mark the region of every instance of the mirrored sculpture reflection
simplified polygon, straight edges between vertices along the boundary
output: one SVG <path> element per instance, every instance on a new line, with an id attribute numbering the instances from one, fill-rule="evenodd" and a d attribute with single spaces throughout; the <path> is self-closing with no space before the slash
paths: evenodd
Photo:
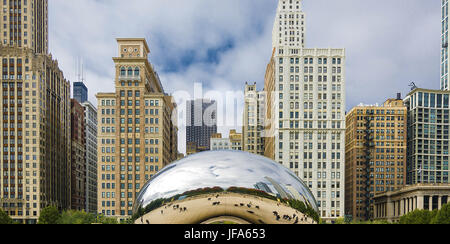
<path id="1" fill-rule="evenodd" d="M 141 190 L 134 205 L 133 214 L 133 221 L 137 224 L 205 224 L 224 223 L 247 224 L 311 224 L 318 223 L 319 219 L 317 203 L 307 186 L 287 168 L 267 158 L 261 156 L 239 151 L 211 151 L 193 155 L 176 162 L 166 167 L 151 179 Z"/>

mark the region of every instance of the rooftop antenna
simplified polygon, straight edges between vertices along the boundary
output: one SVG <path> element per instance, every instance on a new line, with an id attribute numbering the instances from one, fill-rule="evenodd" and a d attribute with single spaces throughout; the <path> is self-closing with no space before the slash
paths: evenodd
<path id="1" fill-rule="evenodd" d="M 76 64 L 76 73 L 77 81 L 80 81 L 80 59 L 81 58 L 77 57 Z"/>
<path id="2" fill-rule="evenodd" d="M 84 78 L 84 65 L 85 64 L 81 63 L 81 81 L 83 84 L 85 79 Z"/>
<path id="3" fill-rule="evenodd" d="M 411 90 L 414 90 L 418 88 L 414 82 L 410 82 L 412 83 L 409 85 L 411 88 Z"/>
<path id="4" fill-rule="evenodd" d="M 84 74 L 84 65 L 81 58 L 79 57 L 78 56 L 76 63 L 76 71 L 77 81 L 80 82 L 84 83 L 85 79 Z"/>

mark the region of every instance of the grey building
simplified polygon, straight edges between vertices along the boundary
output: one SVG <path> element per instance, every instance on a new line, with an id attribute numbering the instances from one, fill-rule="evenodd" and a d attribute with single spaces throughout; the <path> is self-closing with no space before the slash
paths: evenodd
<path id="1" fill-rule="evenodd" d="M 97 108 L 88 101 L 82 103 L 83 108 L 84 106 L 85 118 L 86 148 L 85 153 L 86 151 L 86 166 L 85 164 L 86 172 L 86 180 L 85 185 L 86 201 L 86 212 L 93 213 L 97 213 L 97 123 Z"/>
<path id="2" fill-rule="evenodd" d="M 407 144 L 407 184 L 412 185 L 420 183 L 449 183 L 449 147 L 450 107 L 450 91 L 433 90 L 416 88 L 410 92 L 404 101 L 408 109 L 408 116 L 407 125 L 408 129 Z"/>
<path id="3" fill-rule="evenodd" d="M 186 143 L 196 142 L 197 147 L 206 148 L 210 149 L 210 139 L 213 134 L 217 133 L 217 105 L 216 101 L 207 99 L 199 99 L 195 100 L 187 101 L 186 139 Z"/>

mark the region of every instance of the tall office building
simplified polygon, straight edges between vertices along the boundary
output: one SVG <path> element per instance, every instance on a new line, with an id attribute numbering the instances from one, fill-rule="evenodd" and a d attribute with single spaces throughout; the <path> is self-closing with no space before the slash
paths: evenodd
<path id="1" fill-rule="evenodd" d="M 261 155 L 264 155 L 265 150 L 264 145 L 264 137 L 265 105 L 265 91 L 257 91 L 256 83 L 252 85 L 249 85 L 246 83 L 244 94 L 245 103 L 244 105 L 243 124 L 242 143 L 242 147 L 243 151 Z"/>
<path id="2" fill-rule="evenodd" d="M 3 115 L 0 122 L 2 150 L 1 154 L 0 183 L 0 207 L 16 221 L 24 223 L 36 223 L 41 210 L 50 205 L 54 205 L 61 210 L 70 208 L 71 204 L 70 192 L 71 180 L 70 170 L 71 154 L 71 126 L 70 83 L 66 80 L 56 61 L 48 53 L 47 0 L 29 0 L 27 1 L 0 1 L 1 10 L 0 17 L 2 21 L 0 28 L 2 35 L 1 40 L 0 57 L 2 68 L 1 82 L 2 86 L 1 106 Z"/>
<path id="3" fill-rule="evenodd" d="M 345 151 L 344 147 L 345 139 L 345 49 L 309 49 L 305 48 L 305 15 L 302 10 L 302 0 L 279 0 L 273 32 L 273 54 L 266 73 L 265 88 L 268 105 L 266 116 L 270 123 L 266 127 L 267 136 L 265 144 L 265 154 L 286 166 L 304 180 L 316 197 L 322 218 L 328 222 L 344 215 L 344 177 Z"/>
<path id="4" fill-rule="evenodd" d="M 97 213 L 97 151 L 97 108 L 88 101 L 81 104 L 84 108 L 85 128 L 85 141 L 86 139 L 85 160 L 86 158 L 85 165 L 86 172 L 85 181 L 85 198 L 86 206 L 85 208 L 86 212 Z"/>
<path id="5" fill-rule="evenodd" d="M 132 216 L 132 207 L 137 195 L 146 182 L 161 169 L 177 159 L 177 130 L 175 118 L 176 107 L 171 96 L 165 94 L 158 75 L 148 60 L 149 48 L 145 39 L 141 38 L 117 38 L 119 57 L 113 58 L 116 70 L 115 79 L 115 93 L 97 93 L 98 103 L 98 180 L 98 212 L 107 216 L 114 217 L 122 220 Z"/>
<path id="6" fill-rule="evenodd" d="M 450 87 L 448 82 L 449 78 L 448 76 L 449 74 L 449 62 L 448 58 L 449 38 L 449 34 L 448 27 L 449 23 L 448 16 L 449 3 L 448 0 L 442 0 L 442 22 L 441 39 L 442 41 L 441 46 L 442 44 L 441 51 L 441 90 L 450 90 Z"/>
<path id="7" fill-rule="evenodd" d="M 86 202 L 86 135 L 85 130 L 86 128 L 84 114 L 85 114 L 84 109 L 80 103 L 75 99 L 71 99 L 71 168 L 71 208 L 80 211 L 85 210 Z"/>
<path id="8" fill-rule="evenodd" d="M 197 148 L 210 148 L 210 140 L 213 134 L 217 134 L 217 105 L 216 101 L 207 99 L 198 99 L 194 100 L 187 101 L 187 108 L 186 112 L 187 116 L 186 133 L 186 143 L 196 143 Z"/>
<path id="9" fill-rule="evenodd" d="M 408 109 L 408 116 L 407 125 L 408 129 L 407 144 L 407 184 L 412 185 L 420 183 L 440 183 L 449 184 L 449 151 L 450 103 L 450 91 L 432 90 L 416 88 L 408 94 L 404 101 Z"/>
<path id="10" fill-rule="evenodd" d="M 88 101 L 88 89 L 84 83 L 82 82 L 74 82 L 73 85 L 73 98 L 77 100 L 79 103 L 83 103 L 87 101 Z"/>
<path id="11" fill-rule="evenodd" d="M 3 46 L 32 49 L 34 53 L 44 54 L 48 54 L 48 0 L 5 0 L 0 2 L 0 9 L 1 7 L 0 17 L 2 21 L 0 26 L 1 40 L 1 45 Z"/>
<path id="12" fill-rule="evenodd" d="M 347 127 L 346 131 L 345 154 L 345 214 L 355 220 L 369 220 L 374 218 L 374 196 L 380 193 L 397 190 L 403 187 L 406 183 L 406 174 L 407 108 L 403 105 L 403 101 L 399 95 L 396 99 L 389 99 L 382 106 L 374 105 L 361 105 L 353 108 L 346 116 L 346 123 Z"/>

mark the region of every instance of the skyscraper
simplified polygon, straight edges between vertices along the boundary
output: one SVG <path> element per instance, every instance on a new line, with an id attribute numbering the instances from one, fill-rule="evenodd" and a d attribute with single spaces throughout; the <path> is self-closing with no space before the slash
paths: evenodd
<path id="1" fill-rule="evenodd" d="M 244 94 L 245 101 L 244 108 L 243 120 L 242 147 L 243 151 L 245 151 L 256 154 L 264 155 L 264 132 L 265 110 L 265 91 L 257 91 L 256 83 L 252 85 L 246 84 Z"/>
<path id="2" fill-rule="evenodd" d="M 41 210 L 52 204 L 61 210 L 71 208 L 70 194 L 71 178 L 70 171 L 71 154 L 70 143 L 71 138 L 70 121 L 71 116 L 70 91 L 70 82 L 66 80 L 56 61 L 48 53 L 48 45 L 47 0 L 29 0 L 27 1 L 0 1 L 2 25 L 0 25 L 1 38 L 0 59 L 2 63 L 2 74 L 1 79 L 2 89 L 1 106 L 3 115 L 0 122 L 0 128 L 3 132 L 1 136 L 1 158 L 0 178 L 1 182 L 0 195 L 0 207 L 10 215 L 14 220 L 24 223 L 36 223 Z"/>
<path id="3" fill-rule="evenodd" d="M 450 91 L 434 90 L 417 88 L 410 92 L 404 100 L 408 110 L 408 116 L 407 125 L 408 129 L 407 144 L 407 184 L 412 185 L 420 183 L 430 183 L 434 184 L 438 183 L 449 184 L 449 149 L 450 101 Z"/>
<path id="4" fill-rule="evenodd" d="M 407 131 L 406 123 L 407 119 L 407 108 L 403 105 L 403 101 L 400 96 L 395 99 L 389 99 L 382 106 L 374 105 L 360 105 L 350 110 L 346 117 L 346 139 L 345 148 L 346 152 L 345 171 L 345 203 L 346 215 L 350 215 L 355 220 L 369 220 L 374 218 L 374 196 L 379 193 L 395 191 L 403 187 L 406 183 L 406 153 Z"/>
<path id="5" fill-rule="evenodd" d="M 74 82 L 73 85 L 73 98 L 77 100 L 79 103 L 83 103 L 87 101 L 88 101 L 88 89 L 84 83 L 82 82 Z"/>
<path id="6" fill-rule="evenodd" d="M 75 99 L 71 99 L 71 169 L 71 208 L 80 211 L 85 210 L 86 204 L 86 135 L 85 131 L 86 127 L 84 118 L 85 114 L 83 106 Z"/>
<path id="7" fill-rule="evenodd" d="M 210 139 L 213 134 L 217 133 L 217 103 L 208 99 L 197 99 L 195 100 L 187 101 L 187 110 L 186 139 L 186 143 L 196 143 L 198 148 L 210 148 Z"/>
<path id="8" fill-rule="evenodd" d="M 449 34 L 448 27 L 449 23 L 448 16 L 449 3 L 448 0 L 442 0 L 442 24 L 441 37 L 442 41 L 441 45 L 441 89 L 444 90 L 450 90 L 450 87 L 448 82 L 449 64 L 448 56 L 449 40 Z"/>
<path id="9" fill-rule="evenodd" d="M 176 108 L 173 98 L 165 93 L 158 75 L 148 60 L 150 51 L 145 39 L 141 38 L 117 38 L 119 57 L 113 58 L 116 67 L 115 86 L 115 93 L 97 93 L 98 103 L 98 160 L 98 212 L 110 217 L 115 217 L 121 220 L 131 217 L 133 204 L 137 195 L 146 182 L 161 169 L 177 159 L 177 130 L 176 123 L 173 119 Z"/>
<path id="10" fill-rule="evenodd" d="M 345 49 L 322 49 L 315 48 L 311 49 L 305 48 L 305 15 L 302 10 L 302 0 L 279 0 L 273 32 L 273 54 L 266 71 L 265 88 L 268 105 L 266 113 L 266 117 L 270 124 L 266 125 L 265 155 L 286 166 L 306 182 L 318 201 L 321 216 L 326 222 L 344 216 L 344 183 L 345 147 Z"/>
<path id="11" fill-rule="evenodd" d="M 1 41 L 1 45 L 11 47 L 27 48 L 32 49 L 34 53 L 43 54 L 48 54 L 48 0 L 32 0 L 22 1 L 18 0 L 8 1 L 5 0 L 0 2 L 0 9 L 2 9 L 0 16 L 2 23 L 0 26 L 0 32 L 2 36 Z"/>
<path id="12" fill-rule="evenodd" d="M 97 152 L 97 108 L 88 101 L 81 104 L 84 108 L 85 128 L 85 133 L 86 147 L 85 151 L 86 159 L 85 165 L 86 171 L 86 178 L 85 183 L 86 191 L 86 206 L 85 208 L 86 212 L 97 213 L 97 159 L 98 161 Z"/>

